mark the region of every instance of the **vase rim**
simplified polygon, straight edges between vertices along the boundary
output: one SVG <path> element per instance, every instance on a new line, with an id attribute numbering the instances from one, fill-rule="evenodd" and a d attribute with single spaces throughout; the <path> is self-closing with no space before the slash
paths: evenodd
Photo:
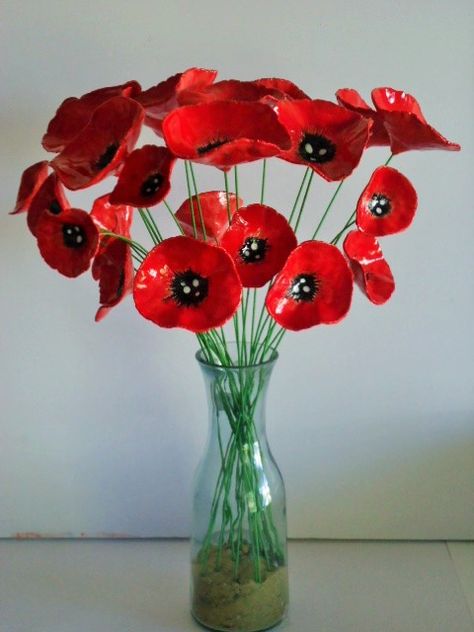
<path id="1" fill-rule="evenodd" d="M 248 364 L 243 363 L 241 364 L 236 363 L 228 365 L 216 362 L 212 362 L 206 359 L 202 349 L 200 349 L 196 352 L 195 356 L 200 365 L 215 369 L 226 369 L 233 370 L 238 369 L 242 370 L 247 369 L 253 369 L 267 366 L 275 363 L 279 356 L 278 351 L 271 347 L 267 350 L 272 353 L 265 361 Z"/>

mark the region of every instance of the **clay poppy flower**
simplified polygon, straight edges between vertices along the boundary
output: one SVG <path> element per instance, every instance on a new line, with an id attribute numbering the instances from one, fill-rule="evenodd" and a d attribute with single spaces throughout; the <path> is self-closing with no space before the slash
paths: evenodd
<path id="1" fill-rule="evenodd" d="M 236 212 L 228 229 L 222 238 L 221 245 L 232 257 L 244 287 L 260 287 L 264 285 L 282 268 L 290 253 L 297 245 L 296 237 L 286 218 L 271 207 L 260 204 L 252 204 Z"/>
<path id="2" fill-rule="evenodd" d="M 46 178 L 48 174 L 48 161 L 42 161 L 32 165 L 25 170 L 22 175 L 16 201 L 14 209 L 10 214 L 17 214 L 28 210 L 33 199 Z"/>
<path id="3" fill-rule="evenodd" d="M 163 134 L 169 148 L 178 157 L 215 166 L 223 170 L 228 170 L 234 165 L 273 156 L 290 147 L 290 139 L 271 108 L 261 103 L 247 102 L 216 101 L 210 103 L 181 107 L 169 114 L 163 122 Z"/>
<path id="4" fill-rule="evenodd" d="M 387 166 L 382 166 L 375 170 L 368 184 L 359 199 L 356 212 L 356 221 L 359 229 L 372 235 L 379 236 L 397 233 L 407 228 L 413 220 L 417 206 L 417 195 L 413 186 L 407 178 L 397 170 Z"/>
<path id="5" fill-rule="evenodd" d="M 404 92 L 388 87 L 382 87 L 372 90 L 372 99 L 378 113 L 382 115 L 384 125 L 390 139 L 392 154 L 397 154 L 410 150 L 440 149 L 454 151 L 460 151 L 460 145 L 452 142 L 443 137 L 439 132 L 429 125 L 423 115 L 419 105 L 414 97 Z"/>
<path id="6" fill-rule="evenodd" d="M 395 288 L 395 282 L 389 266 L 384 258 L 378 242 L 374 236 L 356 230 L 349 233 L 346 238 L 343 245 L 344 250 L 351 263 L 355 278 L 357 284 L 367 296 L 372 303 L 380 305 L 386 302 L 391 296 Z"/>
<path id="7" fill-rule="evenodd" d="M 99 282 L 99 295 L 100 306 L 94 318 L 97 323 L 104 318 L 114 306 L 118 304 L 127 294 L 131 293 L 133 285 L 133 265 L 130 247 L 120 239 L 108 236 L 101 238 L 99 248 L 92 265 L 92 277 Z"/>
<path id="8" fill-rule="evenodd" d="M 290 254 L 286 263 L 267 294 L 266 306 L 271 316 L 284 328 L 297 331 L 319 324 L 331 324 L 339 322 L 347 313 L 351 304 L 353 281 L 351 271 L 343 255 L 335 246 L 319 241 L 307 241 L 300 245 Z"/>
<path id="9" fill-rule="evenodd" d="M 89 214 L 82 210 L 76 209 L 68 209 L 59 215 L 55 215 L 48 213 L 43 214 L 37 223 L 36 232 L 37 242 L 41 255 L 48 265 L 68 277 L 76 277 L 87 270 L 96 251 L 98 243 L 98 231 Z"/>
<path id="10" fill-rule="evenodd" d="M 277 106 L 278 118 L 291 136 L 291 148 L 281 153 L 279 157 L 290 162 L 309 166 L 325 179 L 331 181 L 343 179 L 350 175 L 359 163 L 368 141 L 371 122 L 358 114 L 328 101 L 320 100 L 281 101 Z"/>
<path id="11" fill-rule="evenodd" d="M 95 109 L 100 105 L 111 98 L 117 96 L 132 97 L 140 93 L 141 87 L 135 80 L 123 84 L 94 90 L 78 98 L 74 97 L 67 98 L 59 107 L 54 117 L 50 122 L 41 143 L 47 151 L 58 152 L 63 150 L 79 133 L 88 123 Z"/>
<path id="12" fill-rule="evenodd" d="M 110 196 L 110 201 L 114 204 L 126 204 L 136 207 L 152 207 L 162 201 L 167 195 L 171 187 L 170 180 L 171 173 L 176 159 L 166 147 L 159 147 L 155 145 L 146 145 L 133 151 L 125 160 L 116 185 Z"/>
<path id="13" fill-rule="evenodd" d="M 198 91 L 213 83 L 218 71 L 198 68 L 190 68 L 183 72 L 174 75 L 152 87 L 142 92 L 134 98 L 143 106 L 146 112 L 145 124 L 153 128 L 155 132 L 161 136 L 162 122 L 165 116 L 179 105 L 178 101 L 180 94 L 184 91 Z"/>
<path id="14" fill-rule="evenodd" d="M 384 125 L 383 116 L 367 104 L 356 90 L 352 89 L 341 89 L 336 92 L 337 100 L 341 105 L 350 110 L 354 111 L 371 120 L 373 124 L 371 128 L 368 146 L 386 146 L 390 145 L 390 139 Z"/>
<path id="15" fill-rule="evenodd" d="M 133 208 L 127 205 L 112 204 L 110 200 L 110 194 L 106 194 L 96 199 L 93 204 L 91 216 L 99 229 L 102 230 L 116 233 L 126 237 L 130 237 L 130 229 L 133 217 Z"/>
<path id="16" fill-rule="evenodd" d="M 141 315 L 162 327 L 180 327 L 195 332 L 203 332 L 222 325 L 234 314 L 240 302 L 242 287 L 235 266 L 226 251 L 221 248 L 184 236 L 179 236 L 164 240 L 151 251 L 141 265 L 135 277 L 133 294 L 136 306 Z"/>
<path id="17" fill-rule="evenodd" d="M 144 111 L 138 103 L 131 99 L 124 97 L 118 96 L 110 99 L 95 109 L 88 123 L 80 132 L 51 163 L 64 185 L 68 188 L 74 190 L 81 189 L 92 185 L 100 181 L 115 170 L 132 150 L 139 136 L 144 116 Z"/>
<path id="18" fill-rule="evenodd" d="M 219 243 L 222 237 L 229 225 L 229 212 L 231 217 L 239 207 L 243 206 L 243 201 L 234 194 L 229 192 L 228 197 L 226 191 L 207 191 L 199 194 L 199 200 L 207 239 Z M 197 196 L 192 196 L 191 200 L 188 198 L 184 201 L 175 214 L 182 227 L 185 234 L 191 237 L 194 237 L 194 224 L 196 227 L 196 239 L 204 240 L 204 233 L 199 212 L 198 200 Z"/>
<path id="19" fill-rule="evenodd" d="M 44 214 L 60 215 L 71 206 L 70 205 L 65 195 L 64 189 L 57 176 L 54 172 L 45 179 L 31 202 L 28 210 L 27 221 L 28 226 L 33 235 L 36 235 L 37 225 L 39 221 Z"/>
<path id="20" fill-rule="evenodd" d="M 215 101 L 258 101 L 268 96 L 272 96 L 276 98 L 283 98 L 284 95 L 278 89 L 260 84 L 255 81 L 242 81 L 233 79 L 220 81 L 204 87 L 200 90 L 188 90 L 182 91 L 179 97 L 179 101 L 181 105 L 193 105 L 203 103 L 209 103 Z"/>

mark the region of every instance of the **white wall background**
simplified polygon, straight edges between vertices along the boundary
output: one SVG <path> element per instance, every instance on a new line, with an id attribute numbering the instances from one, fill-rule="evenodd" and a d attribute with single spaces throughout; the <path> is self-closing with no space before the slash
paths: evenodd
<path id="1" fill-rule="evenodd" d="M 22 217 L 8 217 L 22 168 L 44 157 L 39 140 L 59 102 L 65 97 L 136 77 L 145 87 L 192 65 L 219 68 L 220 76 L 246 79 L 273 75 L 291 78 L 314 97 L 331 98 L 338 87 L 358 87 L 366 96 L 374 85 L 392 85 L 417 95 L 429 121 L 445 135 L 463 145 L 463 153 L 432 152 L 403 154 L 392 163 L 409 176 L 420 194 L 420 208 L 412 230 L 382 242 L 399 287 L 386 307 L 376 308 L 357 292 L 349 317 L 340 325 L 287 336 L 273 380 L 268 408 L 269 436 L 287 483 L 290 536 L 340 538 L 472 538 L 474 534 L 473 243 L 473 3 L 469 0 L 331 1 L 201 1 L 3 0 L 1 12 L 1 195 L 0 240 L 0 536 L 23 534 L 90 536 L 185 536 L 189 531 L 191 478 L 208 430 L 204 391 L 193 355 L 196 345 L 190 334 L 160 330 L 138 316 L 129 299 L 98 325 L 93 322 L 98 290 L 87 275 L 69 282 L 42 263 Z M 329 239 L 351 211 L 373 168 L 385 160 L 386 150 L 373 149 L 340 196 L 325 236 Z M 281 209 L 289 207 L 303 171 L 272 160 L 268 202 Z M 301 234 L 308 235 L 335 186 L 316 181 Z M 246 202 L 255 201 L 259 169 L 241 168 L 242 189 Z M 197 169 L 201 186 L 221 186 L 212 170 Z M 184 199 L 183 181 L 176 171 L 171 201 L 175 206 Z M 91 192 L 71 198 L 89 209 Z"/>

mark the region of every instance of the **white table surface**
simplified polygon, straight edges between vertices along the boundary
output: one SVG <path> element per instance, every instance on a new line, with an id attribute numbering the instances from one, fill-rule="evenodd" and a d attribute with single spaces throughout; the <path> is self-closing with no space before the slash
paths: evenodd
<path id="1" fill-rule="evenodd" d="M 0 632 L 189 632 L 202 630 L 190 617 L 188 610 L 188 542 L 172 540 L 123 541 L 110 540 L 80 541 L 24 541 L 2 540 L 0 544 Z M 474 632 L 474 543 L 414 542 L 312 542 L 291 542 L 289 546 L 291 606 L 289 620 L 274 629 L 297 632 Z"/>

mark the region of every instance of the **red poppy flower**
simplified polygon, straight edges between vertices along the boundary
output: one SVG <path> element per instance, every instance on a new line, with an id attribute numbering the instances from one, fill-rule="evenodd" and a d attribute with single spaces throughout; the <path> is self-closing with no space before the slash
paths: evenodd
<path id="1" fill-rule="evenodd" d="M 92 218 L 100 230 L 112 232 L 126 237 L 130 237 L 130 229 L 133 217 L 133 210 L 130 206 L 113 204 L 110 201 L 110 194 L 106 194 L 96 199 L 94 202 L 91 213 Z"/>
<path id="2" fill-rule="evenodd" d="M 279 102 L 277 109 L 279 119 L 291 136 L 291 148 L 281 153 L 279 157 L 290 162 L 309 166 L 325 179 L 330 181 L 343 179 L 350 175 L 359 163 L 368 141 L 371 122 L 358 114 L 328 101 L 320 100 L 296 100 Z"/>
<path id="3" fill-rule="evenodd" d="M 161 132 L 162 122 L 165 116 L 179 105 L 178 98 L 181 93 L 188 90 L 199 91 L 212 83 L 217 75 L 217 71 L 198 68 L 190 68 L 190 69 L 172 76 L 138 95 L 136 99 L 145 109 L 146 113 L 145 124 L 153 128 L 155 132 L 162 136 Z"/>
<path id="4" fill-rule="evenodd" d="M 28 209 L 27 222 L 29 228 L 33 235 L 36 235 L 37 225 L 39 221 L 44 214 L 60 215 L 70 207 L 69 203 L 65 195 L 64 189 L 57 176 L 56 173 L 51 173 L 43 182 L 35 196 L 33 198 Z"/>
<path id="5" fill-rule="evenodd" d="M 395 288 L 395 283 L 389 266 L 384 258 L 378 242 L 374 236 L 356 230 L 349 233 L 346 238 L 343 245 L 346 255 L 350 259 L 356 282 L 372 303 L 379 305 L 385 303 L 391 296 Z"/>
<path id="6" fill-rule="evenodd" d="M 251 101 L 257 101 L 268 96 L 272 96 L 276 98 L 283 98 L 283 93 L 275 88 L 265 86 L 254 81 L 224 80 L 204 87 L 200 90 L 185 90 L 180 94 L 179 101 L 181 105 L 193 105 L 203 103 L 209 103 L 215 101 L 229 101 L 229 100 L 242 102 Z"/>
<path id="7" fill-rule="evenodd" d="M 134 298 L 137 309 L 146 318 L 163 327 L 181 327 L 194 332 L 203 332 L 222 325 L 234 314 L 240 302 L 242 287 L 236 269 L 229 255 L 221 248 L 187 237 L 179 236 L 164 240 L 150 252 L 140 267 L 135 277 L 134 290 Z"/>
<path id="8" fill-rule="evenodd" d="M 89 122 L 80 132 L 51 163 L 64 185 L 68 188 L 74 190 L 85 188 L 99 182 L 116 169 L 133 148 L 139 136 L 144 116 L 144 112 L 140 105 L 133 100 L 125 97 L 118 96 L 110 99 L 95 109 Z"/>
<path id="9" fill-rule="evenodd" d="M 159 147 L 155 145 L 146 145 L 135 150 L 126 158 L 120 173 L 118 181 L 110 196 L 112 204 L 126 204 L 136 207 L 150 207 L 154 206 L 163 200 L 171 189 L 170 176 L 176 159 L 166 147 Z"/>
<path id="10" fill-rule="evenodd" d="M 94 259 L 92 266 L 92 275 L 94 279 L 99 281 L 100 299 L 100 306 L 95 317 L 95 321 L 98 322 L 104 318 L 114 306 L 116 306 L 127 294 L 131 293 L 133 285 L 133 265 L 130 247 L 123 241 L 117 238 L 111 237 L 105 237 L 100 240 L 100 246 L 97 254 Z"/>
<path id="11" fill-rule="evenodd" d="M 427 123 L 416 100 L 410 95 L 402 91 L 395 90 L 389 87 L 382 87 L 372 90 L 372 99 L 377 111 L 382 115 L 384 124 L 389 136 L 392 154 L 398 154 L 405 151 L 412 150 L 441 149 L 455 151 L 459 151 L 461 146 L 448 140 Z"/>
<path id="12" fill-rule="evenodd" d="M 41 254 L 48 265 L 68 277 L 76 277 L 87 270 L 96 251 L 98 243 L 98 231 L 89 214 L 82 210 L 76 209 L 68 209 L 59 215 L 53 215 L 49 213 L 43 214 L 38 222 L 36 229 L 37 242 Z"/>
<path id="13" fill-rule="evenodd" d="M 413 186 L 407 178 L 397 170 L 387 166 L 382 166 L 375 170 L 369 182 L 358 201 L 356 219 L 358 228 L 363 231 L 372 235 L 379 236 L 397 233 L 407 228 L 413 220 L 417 206 L 417 195 Z"/>
<path id="14" fill-rule="evenodd" d="M 216 166 L 221 169 L 226 170 L 239 163 L 248 162 L 272 156 L 290 147 L 289 137 L 271 108 L 261 103 L 247 102 L 216 101 L 211 103 L 181 107 L 169 114 L 163 122 L 163 130 L 165 141 L 172 152 L 178 157 Z"/>
<path id="15" fill-rule="evenodd" d="M 88 93 L 79 98 L 73 97 L 67 98 L 59 107 L 53 119 L 49 123 L 47 131 L 43 137 L 42 144 L 47 151 L 58 152 L 63 150 L 79 133 L 88 123 L 95 109 L 100 105 L 111 98 L 117 96 L 133 97 L 139 93 L 141 89 L 140 85 L 135 81 L 130 81 L 121 85 L 98 89 Z"/>
<path id="16" fill-rule="evenodd" d="M 279 78 L 262 78 L 254 81 L 255 84 L 263 86 L 268 89 L 279 92 L 286 97 L 292 99 L 309 99 L 310 97 L 305 93 L 295 84 L 287 79 Z"/>
<path id="17" fill-rule="evenodd" d="M 307 241 L 300 245 L 290 254 L 286 263 L 267 294 L 266 305 L 271 316 L 284 328 L 297 331 L 319 324 L 330 324 L 339 322 L 347 313 L 351 304 L 353 281 L 351 271 L 343 255 L 335 246 L 319 241 Z"/>
<path id="18" fill-rule="evenodd" d="M 336 92 L 337 100 L 341 105 L 350 110 L 354 111 L 371 120 L 373 124 L 370 133 L 368 146 L 386 146 L 390 145 L 390 139 L 384 125 L 383 116 L 367 104 L 356 90 L 352 89 L 341 89 Z"/>
<path id="19" fill-rule="evenodd" d="M 218 244 L 229 225 L 229 212 L 231 217 L 235 212 L 239 208 L 243 205 L 243 201 L 234 194 L 229 192 L 228 197 L 226 191 L 210 191 L 199 194 L 199 199 L 207 240 L 215 240 Z M 192 208 L 189 198 L 184 201 L 175 214 L 182 227 L 185 234 L 191 237 L 194 237 L 194 225 L 196 226 L 196 239 L 204 240 L 204 234 L 200 217 L 197 196 L 192 196 Z M 193 212 L 194 214 L 194 224 L 193 222 Z"/>
<path id="20" fill-rule="evenodd" d="M 232 257 L 244 287 L 260 287 L 264 285 L 282 268 L 290 253 L 297 245 L 296 237 L 286 218 L 271 207 L 260 204 L 253 204 L 241 209 L 233 216 L 230 226 L 222 238 L 221 245 Z"/>
<path id="21" fill-rule="evenodd" d="M 32 165 L 25 170 L 22 175 L 14 209 L 10 214 L 15 214 L 27 211 L 34 197 L 48 175 L 48 161 L 42 161 Z"/>

